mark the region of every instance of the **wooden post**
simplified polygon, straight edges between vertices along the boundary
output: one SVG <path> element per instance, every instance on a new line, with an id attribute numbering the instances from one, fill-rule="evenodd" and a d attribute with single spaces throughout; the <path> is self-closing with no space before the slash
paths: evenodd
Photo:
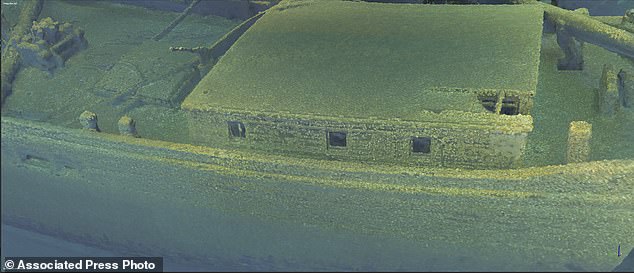
<path id="1" fill-rule="evenodd" d="M 564 58 L 558 60 L 558 70 L 583 70 L 583 42 L 577 41 L 573 36 L 567 29 L 566 27 L 560 25 L 556 27 L 557 41 L 560 47 L 564 54 Z"/>
<path id="2" fill-rule="evenodd" d="M 94 131 L 99 132 L 100 130 L 97 123 L 97 116 L 94 112 L 85 111 L 80 115 L 79 120 L 83 129 L 91 130 Z"/>
<path id="3" fill-rule="evenodd" d="M 127 136 L 138 137 L 137 130 L 136 132 L 135 122 L 133 119 L 126 115 L 126 116 L 121 117 L 119 121 L 118 122 L 118 129 L 120 134 L 123 135 Z"/>
<path id="4" fill-rule="evenodd" d="M 572 121 L 570 124 L 569 129 L 567 153 L 567 163 L 585 162 L 589 160 L 590 150 L 590 140 L 592 136 L 592 125 L 585 121 Z"/>
<path id="5" fill-rule="evenodd" d="M 604 115 L 612 116 L 620 109 L 619 88 L 619 78 L 617 72 L 612 65 L 605 64 L 603 68 L 603 71 L 598 92 L 598 98 L 599 112 Z"/>
<path id="6" fill-rule="evenodd" d="M 622 107 L 627 108 L 632 108 L 634 104 L 634 71 L 630 70 L 621 69 L 618 75 L 619 99 Z"/>
<path id="7" fill-rule="evenodd" d="M 557 41 L 564 54 L 564 58 L 560 59 L 559 58 L 558 67 L 559 70 L 583 70 L 583 45 L 584 45 L 583 41 L 579 41 L 573 37 L 573 32 L 569 31 L 565 25 L 560 24 L 555 26 L 556 29 Z M 575 12 L 589 16 L 588 9 L 576 9 Z"/>

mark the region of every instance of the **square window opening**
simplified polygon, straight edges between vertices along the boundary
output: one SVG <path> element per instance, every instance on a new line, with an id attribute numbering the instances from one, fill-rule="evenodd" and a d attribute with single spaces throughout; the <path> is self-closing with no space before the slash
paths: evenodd
<path id="1" fill-rule="evenodd" d="M 246 136 L 246 131 L 245 127 L 243 123 L 238 121 L 227 121 L 229 132 L 230 137 L 238 138 L 245 138 Z"/>
<path id="2" fill-rule="evenodd" d="M 480 101 L 483 107 L 488 111 L 494 113 L 496 110 L 496 106 L 498 98 L 497 96 L 478 96 L 478 98 Z"/>
<path id="3" fill-rule="evenodd" d="M 505 97 L 502 102 L 502 106 L 500 112 L 500 114 L 511 115 L 517 115 L 519 114 L 519 110 L 520 102 L 518 97 Z"/>
<path id="4" fill-rule="evenodd" d="M 429 137 L 413 137 L 412 140 L 412 152 L 415 153 L 430 153 L 431 149 L 431 138 Z"/>
<path id="5" fill-rule="evenodd" d="M 346 147 L 347 145 L 347 133 L 345 132 L 328 132 L 328 140 L 329 146 L 334 147 Z"/>

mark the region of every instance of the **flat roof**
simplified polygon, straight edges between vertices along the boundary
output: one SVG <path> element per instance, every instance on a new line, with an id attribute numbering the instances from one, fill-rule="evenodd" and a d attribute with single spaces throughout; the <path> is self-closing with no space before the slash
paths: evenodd
<path id="1" fill-rule="evenodd" d="M 537 85 L 542 31 L 543 10 L 537 5 L 444 5 L 394 4 L 342 1 L 285 1 L 271 9 L 240 37 L 183 102 L 182 108 L 193 110 L 211 110 L 228 109 L 354 117 L 371 117 L 416 119 L 421 111 L 457 110 L 471 112 L 487 112 L 477 98 L 475 91 L 485 89 L 518 91 L 534 94 Z"/>

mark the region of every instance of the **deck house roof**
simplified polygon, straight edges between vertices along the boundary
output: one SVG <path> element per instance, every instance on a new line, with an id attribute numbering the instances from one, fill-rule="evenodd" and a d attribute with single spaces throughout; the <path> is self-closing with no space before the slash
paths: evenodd
<path id="1" fill-rule="evenodd" d="M 447 5 L 391 4 L 330 0 L 285 1 L 271 9 L 238 39 L 185 100 L 181 107 L 191 110 L 212 110 L 233 109 L 262 112 L 284 112 L 333 116 L 395 118 L 415 121 L 421 112 L 451 110 L 480 113 L 488 112 L 478 99 L 478 93 L 485 91 L 508 91 L 533 96 L 537 86 L 541 42 L 543 11 L 536 5 Z"/>

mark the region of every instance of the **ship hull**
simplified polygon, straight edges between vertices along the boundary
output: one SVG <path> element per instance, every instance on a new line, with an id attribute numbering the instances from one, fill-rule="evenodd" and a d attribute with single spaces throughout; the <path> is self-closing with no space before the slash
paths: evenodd
<path id="1" fill-rule="evenodd" d="M 610 270 L 620 262 L 616 249 L 631 249 L 634 244 L 634 201 L 634 160 L 596 162 L 511 170 L 476 170 L 420 169 L 344 162 L 292 159 L 142 139 L 65 128 L 2 117 L 2 219 L 4 223 L 128 253 L 164 256 L 169 260 L 185 260 L 222 269 L 257 270 Z"/>

